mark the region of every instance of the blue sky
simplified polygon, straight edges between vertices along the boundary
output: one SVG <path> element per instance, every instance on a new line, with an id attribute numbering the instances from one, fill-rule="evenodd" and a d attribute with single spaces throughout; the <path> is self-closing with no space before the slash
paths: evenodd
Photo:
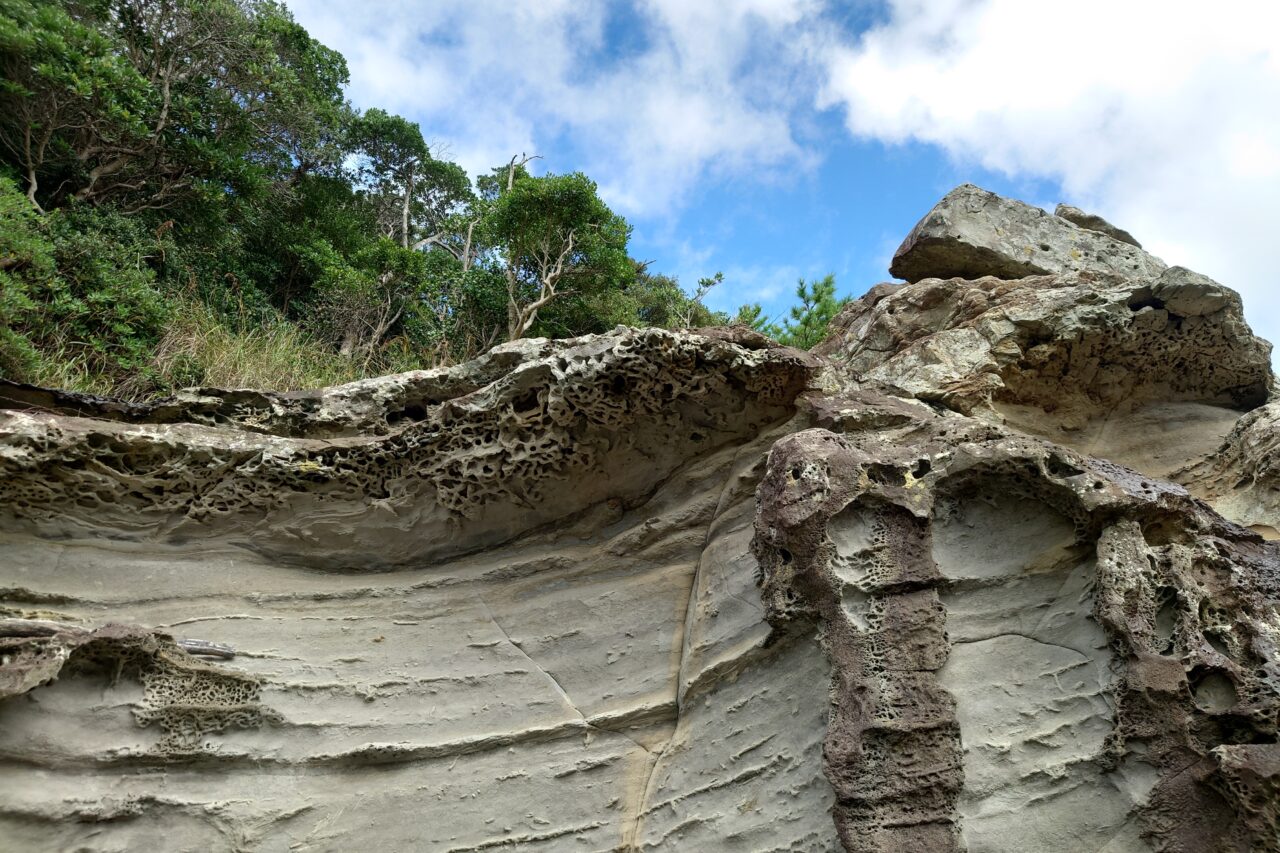
<path id="1" fill-rule="evenodd" d="M 709 180 L 676 216 L 637 220 L 632 246 L 634 256 L 654 261 L 653 270 L 674 272 L 686 285 L 713 271 L 726 272 L 726 283 L 707 298 L 712 307 L 731 311 L 744 302 L 761 302 L 773 316 L 785 314 L 799 276 L 809 280 L 834 272 L 840 293 L 857 296 L 878 282 L 892 280 L 887 270 L 892 254 L 911 228 L 941 196 L 961 182 L 973 182 L 1003 194 L 1043 204 L 1055 203 L 1060 192 L 1055 182 L 1006 176 L 971 165 L 959 165 L 936 147 L 912 142 L 892 145 L 851 139 L 841 133 L 837 121 L 833 121 L 823 160 L 811 169 L 782 180 L 748 184 L 729 179 Z"/>
<path id="2" fill-rule="evenodd" d="M 1270 0 L 1154 0 L 733 0 L 385 0 L 374 7 L 329 0 L 285 0 L 312 35 L 346 55 L 351 69 L 350 99 L 359 107 L 380 106 L 418 121 L 432 147 L 477 173 L 520 153 L 539 154 L 541 170 L 586 172 L 634 227 L 633 254 L 691 287 L 699 277 L 723 270 L 727 281 L 707 299 L 717 309 L 760 300 L 772 314 L 784 312 L 797 278 L 835 273 L 841 291 L 855 296 L 887 277 L 887 260 L 910 228 L 948 189 L 965 180 L 1044 207 L 1064 200 L 1108 217 L 1169 262 L 1195 268 L 1242 292 L 1254 330 L 1280 340 L 1280 288 L 1276 283 L 1273 211 L 1280 196 L 1280 6 Z"/>

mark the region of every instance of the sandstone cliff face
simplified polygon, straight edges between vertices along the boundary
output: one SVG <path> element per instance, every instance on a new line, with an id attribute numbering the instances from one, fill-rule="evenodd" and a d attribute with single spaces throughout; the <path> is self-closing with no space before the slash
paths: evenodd
<path id="1" fill-rule="evenodd" d="M 814 356 L 777 346 L 746 330 L 626 331 L 568 341 L 517 341 L 467 365 L 295 395 L 197 389 L 148 407 L 29 388 L 4 387 L 0 429 L 0 845 L 17 850 L 494 850 L 555 851 L 1280 850 L 1280 504 L 1280 416 L 1266 344 L 1251 335 L 1233 291 L 1145 254 L 1126 233 L 1071 209 L 1058 216 L 961 186 L 920 222 L 894 260 L 907 285 L 879 285 L 846 309 Z"/>

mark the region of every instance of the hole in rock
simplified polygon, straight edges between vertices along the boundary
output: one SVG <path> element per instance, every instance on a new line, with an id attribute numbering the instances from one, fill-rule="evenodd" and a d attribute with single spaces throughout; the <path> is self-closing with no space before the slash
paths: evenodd
<path id="1" fill-rule="evenodd" d="M 868 476 L 872 481 L 882 485 L 901 486 L 905 485 L 905 473 L 898 467 L 876 463 L 868 467 Z"/>
<path id="2" fill-rule="evenodd" d="M 1084 473 L 1082 469 L 1072 464 L 1061 456 L 1057 454 L 1051 454 L 1046 461 L 1046 469 L 1051 476 L 1062 478 L 1067 478 L 1079 475 Z"/>
<path id="3" fill-rule="evenodd" d="M 513 411 L 518 414 L 526 414 L 535 411 L 539 408 L 539 403 L 537 391 L 529 391 L 524 394 L 513 401 L 512 406 Z"/>
<path id="4" fill-rule="evenodd" d="M 1221 629 L 1210 629 L 1204 631 L 1204 636 L 1209 645 L 1217 652 L 1221 655 L 1230 659 L 1230 650 L 1225 631 Z"/>
<path id="5" fill-rule="evenodd" d="M 424 421 L 428 418 L 428 413 L 425 407 L 419 404 L 409 404 L 398 411 L 390 412 L 386 415 L 386 420 L 388 424 L 395 424 L 403 421 L 420 422 Z"/>
<path id="6" fill-rule="evenodd" d="M 1197 668 L 1191 673 L 1192 691 L 1196 706 L 1209 713 L 1220 713 L 1234 706 L 1238 698 L 1235 685 L 1227 675 L 1219 671 Z"/>
<path id="7" fill-rule="evenodd" d="M 1213 719 L 1218 729 L 1216 736 L 1212 738 L 1219 743 L 1234 744 L 1276 743 L 1276 734 L 1269 732 L 1260 731 L 1248 717 L 1232 714 L 1224 714 Z"/>
<path id="8" fill-rule="evenodd" d="M 1159 298 L 1149 295 L 1145 288 L 1135 293 L 1135 298 L 1128 303 L 1130 310 L 1136 312 L 1148 307 L 1155 309 L 1163 309 L 1165 306 L 1165 302 Z"/>
<path id="9" fill-rule="evenodd" d="M 1171 588 L 1162 586 L 1157 595 L 1159 606 L 1155 618 L 1156 650 L 1165 655 L 1172 654 L 1174 650 L 1174 636 L 1176 624 L 1176 592 Z"/>

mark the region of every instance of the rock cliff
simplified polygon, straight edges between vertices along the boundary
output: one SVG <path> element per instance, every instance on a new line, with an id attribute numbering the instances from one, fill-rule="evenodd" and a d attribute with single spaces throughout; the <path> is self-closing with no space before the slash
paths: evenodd
<path id="1" fill-rule="evenodd" d="M 468 364 L 299 394 L 197 389 L 141 407 L 26 386 L 0 387 L 0 847 L 17 850 L 341 850 L 356 845 L 424 851 L 1179 851 L 1280 850 L 1280 409 L 1266 343 L 1252 336 L 1234 291 L 1146 254 L 1126 232 L 1071 207 L 1052 214 L 965 185 L 952 192 L 911 231 L 892 267 L 908 284 L 879 284 L 845 310 L 814 354 L 779 347 L 747 329 L 629 330 L 567 341 L 519 340 Z"/>

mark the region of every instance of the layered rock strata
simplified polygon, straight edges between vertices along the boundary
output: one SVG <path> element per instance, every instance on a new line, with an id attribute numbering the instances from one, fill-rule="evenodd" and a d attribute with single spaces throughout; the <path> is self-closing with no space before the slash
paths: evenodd
<path id="1" fill-rule="evenodd" d="M 627 331 L 569 341 L 516 341 L 468 364 L 299 394 L 198 389 L 142 406 L 23 386 L 0 387 L 0 837 L 17 850 L 333 850 L 366 843 L 397 850 L 643 851 L 1280 850 L 1280 533 L 1280 425 L 1267 344 L 1250 333 L 1236 293 L 1198 274 L 1162 263 L 1105 220 L 1063 207 L 1054 215 L 964 185 L 928 213 L 899 250 L 892 269 L 910 283 L 878 285 L 844 311 L 813 355 L 779 347 L 746 330 Z"/>
<path id="2" fill-rule="evenodd" d="M 627 331 L 568 343 L 521 342 L 488 357 L 507 366 L 488 378 L 474 365 L 291 397 L 206 391 L 121 414 L 113 404 L 59 395 L 51 412 L 32 405 L 33 389 L 9 388 L 28 401 L 4 415 L 3 603 L 9 616 L 5 693 L 19 694 L 0 705 L 0 834 L 22 849 L 332 850 L 365 839 L 402 850 L 830 849 L 835 835 L 820 755 L 829 668 L 810 637 L 768 647 L 749 551 L 755 484 L 765 452 L 815 368 L 813 359 L 746 333 L 696 335 Z M 479 389 L 453 373 L 489 379 Z"/>

